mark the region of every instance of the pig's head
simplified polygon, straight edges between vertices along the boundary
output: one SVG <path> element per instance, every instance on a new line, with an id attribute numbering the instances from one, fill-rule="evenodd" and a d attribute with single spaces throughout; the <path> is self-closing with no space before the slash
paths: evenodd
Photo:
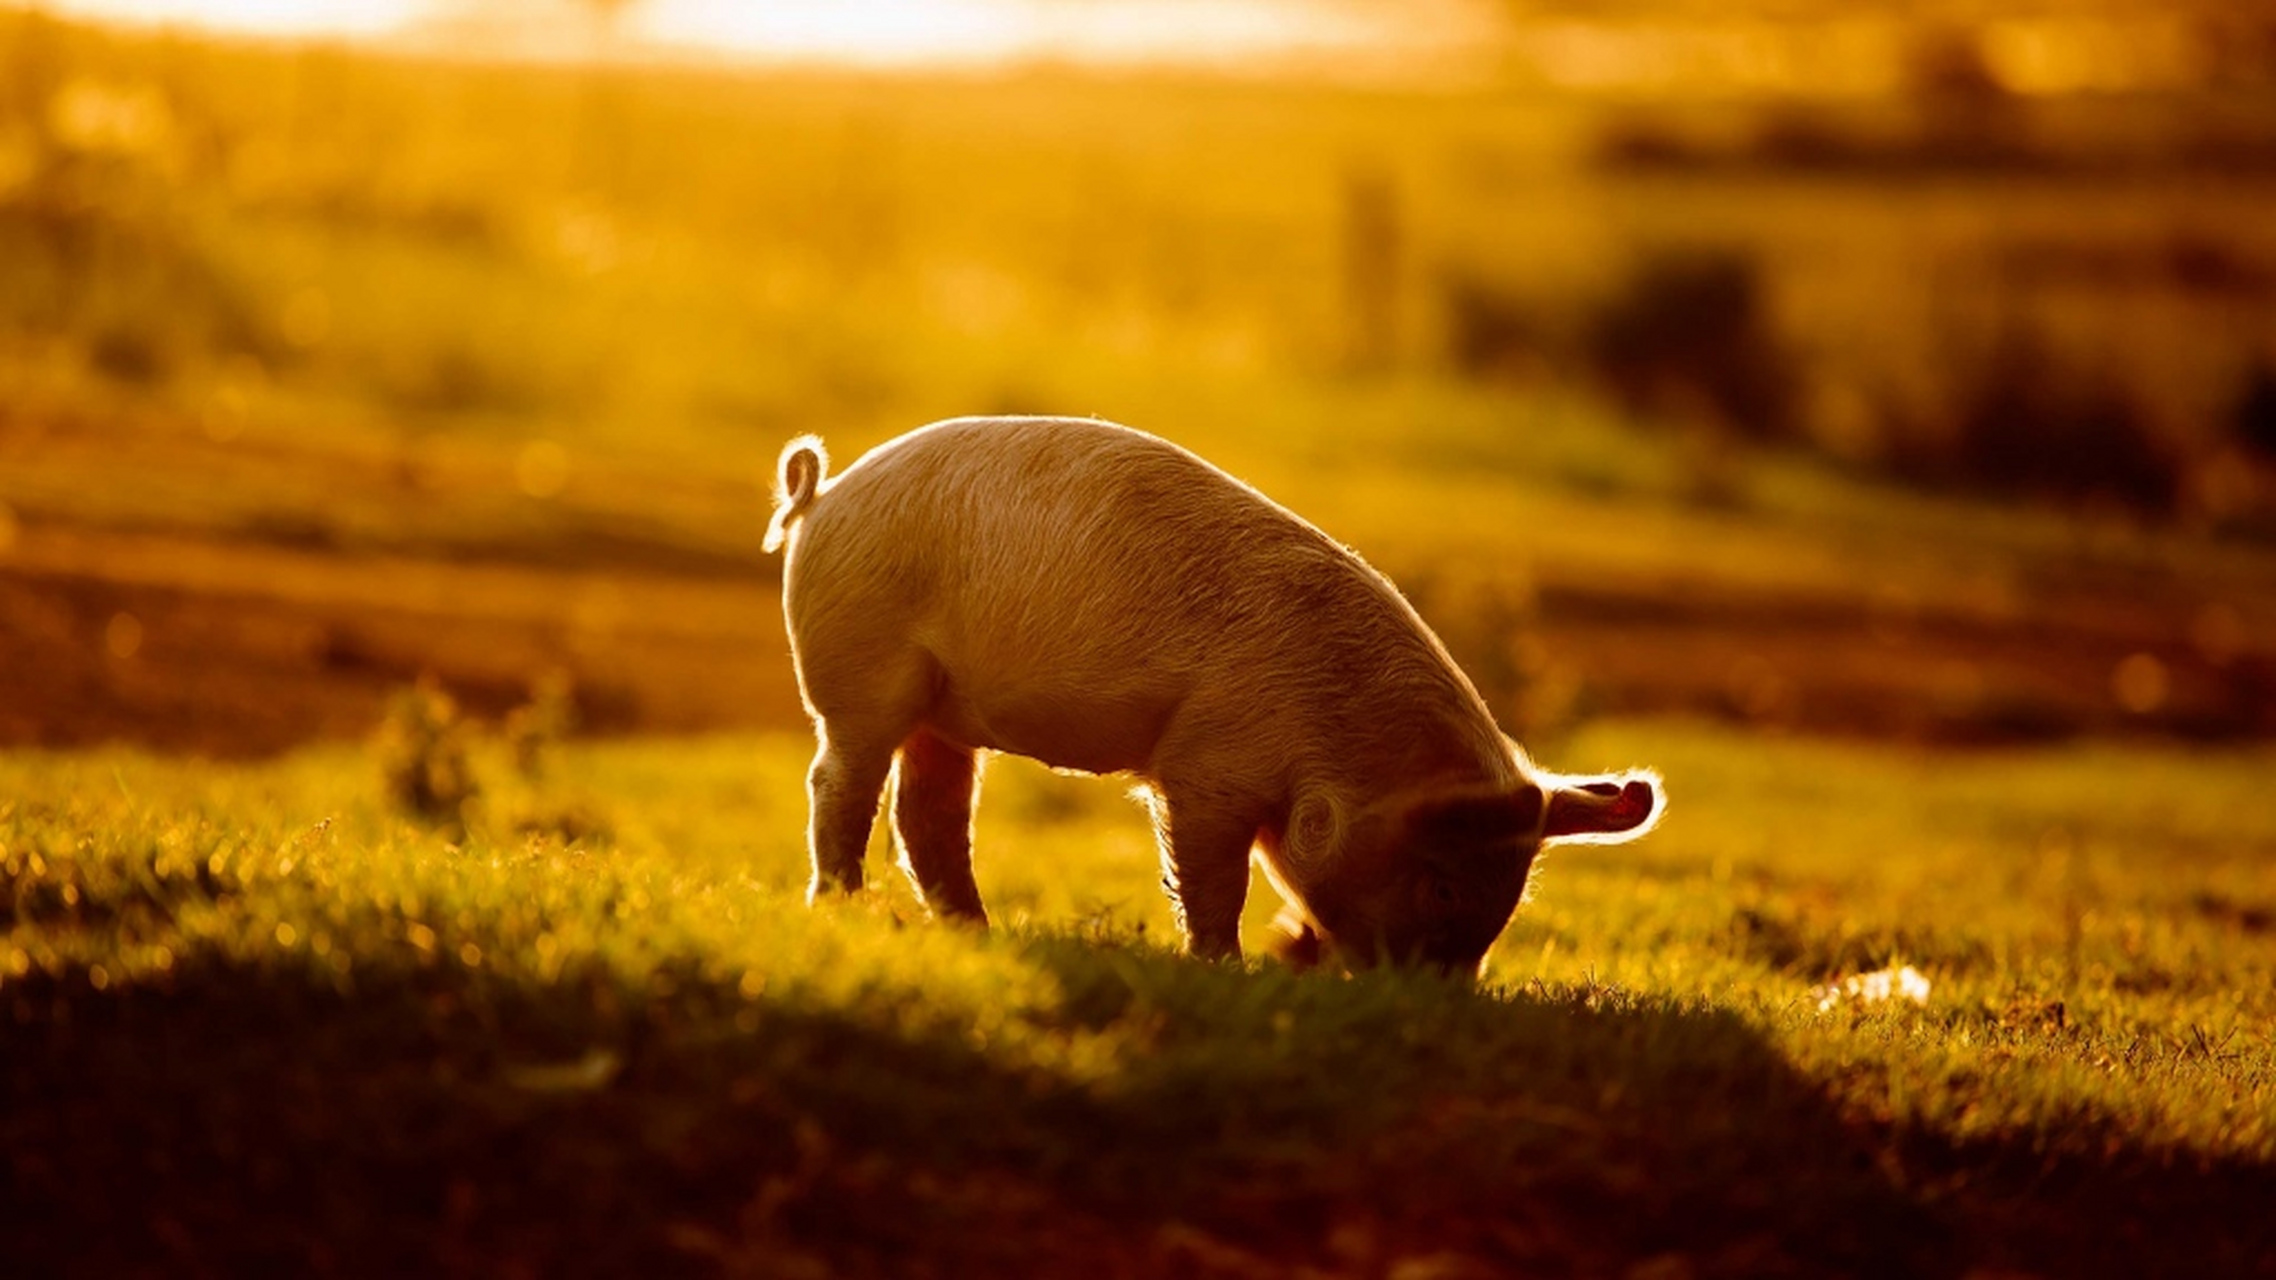
<path id="1" fill-rule="evenodd" d="M 1506 790 L 1474 790 L 1409 797 L 1338 824 L 1332 854 L 1312 861 L 1282 886 L 1292 908 L 1282 915 L 1283 957 L 1300 966 L 1324 962 L 1355 968 L 1384 963 L 1428 966 L 1460 977 L 1473 977 L 1521 899 L 1534 861 L 1545 844 L 1560 842 L 1616 843 L 1636 838 L 1656 823 L 1663 806 L 1657 778 L 1646 771 L 1596 777 L 1539 776 Z"/>

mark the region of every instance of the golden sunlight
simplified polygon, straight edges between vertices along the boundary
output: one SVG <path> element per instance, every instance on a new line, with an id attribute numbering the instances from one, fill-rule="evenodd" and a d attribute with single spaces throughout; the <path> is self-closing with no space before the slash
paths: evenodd
<path id="1" fill-rule="evenodd" d="M 226 32 L 285 37 L 314 36 L 376 37 L 399 32 L 425 7 L 419 0 L 50 0 L 33 6 L 76 17 L 145 26 L 179 26 Z"/>
<path id="2" fill-rule="evenodd" d="M 924 61 L 992 61 L 1015 55 L 1035 39 L 1036 15 L 1030 7 L 1005 0 L 806 0 L 758 5 L 731 0 L 658 0 L 632 19 L 640 32 L 665 45 L 734 54 L 889 63 Z"/>
<path id="3" fill-rule="evenodd" d="M 638 30 L 659 43 L 763 56 L 890 63 L 937 61 L 985 63 L 1046 55 L 1088 61 L 1140 61 L 1194 55 L 1217 57 L 1288 51 L 1320 43 L 1340 44 L 1352 34 L 1314 6 L 1283 0 L 1216 0 L 1210 4 L 1164 0 L 1120 0 L 1072 5 L 1041 0 L 805 0 L 754 6 L 734 0 L 659 0 L 634 19 Z"/>
<path id="4" fill-rule="evenodd" d="M 600 47 L 578 36 L 604 31 L 616 53 L 895 65 L 923 63 L 994 64 L 1040 58 L 1101 63 L 1242 59 L 1383 48 L 1412 38 L 1412 23 L 1390 24 L 1382 12 L 1305 0 L 1105 0 L 1079 4 L 1038 0 L 690 0 L 47 0 L 40 6 L 78 17 L 145 26 L 178 26 L 259 36 L 420 40 L 440 36 L 462 50 L 470 36 L 503 56 L 589 53 Z"/>

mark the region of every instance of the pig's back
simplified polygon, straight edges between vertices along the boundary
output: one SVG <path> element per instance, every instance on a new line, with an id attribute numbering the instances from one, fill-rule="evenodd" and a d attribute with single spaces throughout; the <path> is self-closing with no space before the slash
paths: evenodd
<path id="1" fill-rule="evenodd" d="M 804 613 L 836 613 L 833 634 L 851 627 L 905 637 L 936 660 L 945 678 L 941 726 L 964 740 L 1092 770 L 1136 767 L 1169 715 L 1196 698 L 1273 700 L 1293 685 L 1333 680 L 1346 689 L 1389 668 L 1440 666 L 1437 646 L 1389 584 L 1319 530 L 1184 449 L 1130 429 L 1085 419 L 995 418 L 937 423 L 882 446 L 847 469 L 814 505 L 796 547 L 785 595 L 795 633 L 816 626 Z"/>
<path id="2" fill-rule="evenodd" d="M 1260 610 L 1277 618 L 1323 588 L 1375 577 L 1347 551 L 1312 526 L 1194 454 L 1150 435 L 1096 420 L 1056 418 L 966 418 L 931 425 L 888 443 L 847 469 L 808 519 L 807 538 L 817 559 L 851 552 L 841 569 L 879 576 L 887 587 L 923 587 L 938 609 L 976 627 L 993 621 L 1033 630 L 1056 616 L 1091 633 L 1149 619 L 1157 643 L 1180 621 L 1222 628 Z"/>

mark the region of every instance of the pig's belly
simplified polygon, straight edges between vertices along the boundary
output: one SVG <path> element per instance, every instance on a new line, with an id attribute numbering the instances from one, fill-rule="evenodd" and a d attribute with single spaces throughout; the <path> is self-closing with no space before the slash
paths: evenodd
<path id="1" fill-rule="evenodd" d="M 943 692 L 929 718 L 935 731 L 964 745 L 1025 756 L 1055 767 L 1099 774 L 1146 771 L 1174 705 L 1167 700 L 1124 691 L 1104 692 L 1074 687 L 962 690 L 952 682 Z"/>

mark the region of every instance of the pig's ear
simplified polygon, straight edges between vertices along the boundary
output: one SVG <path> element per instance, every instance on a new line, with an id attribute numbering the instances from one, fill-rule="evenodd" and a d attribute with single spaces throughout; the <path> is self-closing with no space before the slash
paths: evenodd
<path id="1" fill-rule="evenodd" d="M 1516 789 L 1504 792 L 1487 791 L 1435 798 L 1418 805 L 1409 818 L 1410 830 L 1415 838 L 1436 846 L 1461 847 L 1493 844 L 1508 840 L 1531 837 L 1540 822 L 1544 798 L 1542 791 L 1530 783 L 1521 783 Z"/>
<path id="2" fill-rule="evenodd" d="M 1616 843 L 1633 839 L 1653 827 L 1665 807 L 1658 777 L 1645 770 L 1604 777 L 1558 779 L 1550 791 L 1542 839 L 1598 843 Z"/>

